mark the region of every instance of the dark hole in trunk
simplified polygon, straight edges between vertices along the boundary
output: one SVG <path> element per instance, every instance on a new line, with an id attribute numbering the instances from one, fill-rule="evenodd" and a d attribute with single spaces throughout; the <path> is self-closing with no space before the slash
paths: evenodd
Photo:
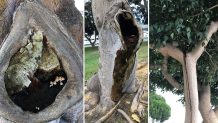
<path id="1" fill-rule="evenodd" d="M 117 18 L 119 25 L 120 25 L 121 33 L 123 37 L 125 44 L 127 47 L 127 49 L 125 50 L 118 50 L 116 54 L 117 54 L 117 57 L 115 59 L 115 64 L 113 73 L 113 77 L 114 83 L 112 87 L 111 96 L 112 100 L 116 102 L 119 101 L 122 96 L 122 90 L 125 84 L 125 82 L 129 77 L 132 71 L 134 64 L 135 61 L 131 62 L 133 60 L 129 60 L 129 58 L 133 55 L 135 55 L 135 53 L 133 53 L 133 50 L 136 46 L 138 42 L 139 36 L 138 28 L 133 24 L 132 15 L 126 12 L 122 12 L 124 13 L 119 14 Z M 130 70 L 131 71 L 126 71 L 127 69 L 128 67 Z M 124 77 L 127 76 L 127 78 Z"/>
<path id="2" fill-rule="evenodd" d="M 62 89 L 66 83 L 67 81 L 67 76 L 61 64 L 61 61 L 59 60 L 60 65 L 60 69 L 55 69 L 49 72 L 47 72 L 37 69 L 33 76 L 29 76 L 30 81 L 31 79 L 31 84 L 27 87 L 23 88 L 21 91 L 11 94 L 8 89 L 7 91 L 10 98 L 14 103 L 20 107 L 25 111 L 29 111 L 34 113 L 38 113 L 40 111 L 44 109 L 50 105 L 54 102 L 56 97 L 58 94 Z M 65 80 L 57 82 L 55 86 L 54 84 L 51 88 L 50 85 L 51 80 L 53 83 L 57 77 L 63 77 Z M 45 36 L 43 38 L 43 51 L 45 47 L 49 47 L 47 43 L 47 40 Z M 51 47 L 50 48 L 54 51 Z M 62 85 L 60 84 L 61 82 L 62 84 Z"/>
<path id="3" fill-rule="evenodd" d="M 130 49 L 134 48 L 134 46 L 138 43 L 139 35 L 138 28 L 133 24 L 132 17 L 133 19 L 132 15 L 131 15 L 127 12 L 123 12 L 123 13 L 118 15 L 118 21 L 120 26 L 121 32 L 122 35 L 126 45 L 128 48 L 133 47 Z"/>

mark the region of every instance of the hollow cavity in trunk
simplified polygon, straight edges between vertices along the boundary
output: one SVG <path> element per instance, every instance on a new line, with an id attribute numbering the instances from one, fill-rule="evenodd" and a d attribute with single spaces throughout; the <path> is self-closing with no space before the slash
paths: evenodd
<path id="1" fill-rule="evenodd" d="M 62 66 L 60 61 L 57 56 L 54 49 L 51 46 L 47 40 L 46 36 L 41 36 L 41 45 L 39 37 L 39 41 L 34 42 L 34 33 L 29 36 L 28 42 L 26 46 L 19 49 L 16 54 L 14 54 L 10 61 L 9 66 L 6 72 L 4 77 L 5 85 L 8 95 L 13 102 L 20 107 L 25 111 L 28 111 L 36 113 L 44 109 L 53 103 L 55 99 L 58 94 L 63 88 L 67 81 L 67 76 Z M 16 80 L 18 82 L 11 82 Z M 41 49 L 41 52 L 38 51 Z"/>
<path id="2" fill-rule="evenodd" d="M 117 16 L 117 20 L 120 26 L 121 33 L 122 35 L 121 40 L 124 40 L 126 48 L 127 49 L 122 50 L 118 50 L 116 54 L 117 54 L 117 57 L 115 59 L 115 63 L 113 73 L 113 77 L 114 83 L 112 87 L 111 93 L 111 97 L 114 102 L 115 102 L 119 101 L 122 96 L 122 90 L 125 84 L 125 81 L 128 80 L 134 66 L 134 62 L 131 58 L 133 54 L 135 58 L 135 54 L 133 52 L 138 42 L 139 37 L 139 33 L 138 28 L 134 25 L 133 21 L 133 17 L 130 13 L 126 12 L 122 12 Z M 131 70 L 126 70 L 129 69 Z"/>

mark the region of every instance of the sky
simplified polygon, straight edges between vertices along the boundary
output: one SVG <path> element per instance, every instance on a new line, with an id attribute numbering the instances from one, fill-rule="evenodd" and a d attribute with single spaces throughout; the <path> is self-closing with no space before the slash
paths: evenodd
<path id="1" fill-rule="evenodd" d="M 84 11 L 84 1 L 82 0 L 75 0 L 75 5 L 79 11 Z"/>
<path id="2" fill-rule="evenodd" d="M 177 102 L 181 97 L 182 96 L 175 95 L 171 92 L 161 92 L 161 89 L 157 89 L 156 92 L 159 96 L 160 95 L 165 98 L 166 102 L 171 108 L 171 117 L 163 123 L 184 123 L 185 119 L 185 108 L 182 104 L 181 102 Z M 198 116 L 199 118 L 197 122 L 197 123 L 201 123 L 202 122 L 202 118 L 201 117 L 200 112 L 198 112 Z"/>

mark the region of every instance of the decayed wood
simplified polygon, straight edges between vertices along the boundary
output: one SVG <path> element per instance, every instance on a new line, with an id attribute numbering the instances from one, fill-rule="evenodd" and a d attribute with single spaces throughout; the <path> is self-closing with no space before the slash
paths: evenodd
<path id="1" fill-rule="evenodd" d="M 32 2 L 28 1 L 23 2 L 17 9 L 16 12 L 11 30 L 0 50 L 0 90 L 0 115 L 5 118 L 11 121 L 16 122 L 46 122 L 54 120 L 58 118 L 71 107 L 75 104 L 82 99 L 83 91 L 83 76 L 82 53 L 78 45 L 78 44 L 64 25 L 55 14 L 50 11 L 36 1 L 36 0 L 32 0 Z M 68 78 L 68 81 L 65 86 L 62 90 L 58 95 L 53 103 L 45 109 L 36 114 L 24 111 L 10 100 L 7 93 L 5 89 L 4 79 L 4 74 L 9 64 L 11 58 L 21 47 L 26 45 L 27 42 L 24 41 L 23 38 L 27 33 L 29 27 L 33 27 L 41 30 L 48 40 L 48 42 L 54 50 L 62 64 L 62 66 L 66 73 Z"/>

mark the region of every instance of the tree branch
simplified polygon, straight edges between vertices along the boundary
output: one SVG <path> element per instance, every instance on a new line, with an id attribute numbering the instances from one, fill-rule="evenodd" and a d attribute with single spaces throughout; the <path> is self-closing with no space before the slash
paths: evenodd
<path id="1" fill-rule="evenodd" d="M 212 36 L 212 34 L 216 32 L 218 28 L 218 22 L 210 22 L 212 23 L 208 26 L 206 35 L 206 39 L 204 39 L 198 42 L 197 47 L 191 52 L 192 56 L 195 58 L 196 62 L 198 59 L 204 51 L 204 49 L 207 45 L 209 41 L 211 36 Z M 202 46 L 203 42 L 205 44 L 206 45 Z"/>
<path id="2" fill-rule="evenodd" d="M 164 67 L 163 74 L 164 76 L 168 81 L 171 85 L 179 90 L 183 90 L 183 86 L 177 82 L 174 78 L 169 75 L 167 66 L 168 60 L 168 56 L 165 56 L 163 62 L 164 63 L 163 66 Z"/>
<path id="3" fill-rule="evenodd" d="M 167 43 L 165 47 L 164 48 L 162 43 L 158 49 L 154 49 L 160 52 L 163 56 L 170 56 L 177 60 L 183 65 L 184 61 L 183 60 L 183 52 L 177 48 L 168 43 Z M 149 48 L 152 49 L 153 49 L 154 45 L 152 46 L 150 43 Z"/>
<path id="4" fill-rule="evenodd" d="M 212 7 L 211 7 L 205 11 L 194 15 L 188 17 L 195 17 L 200 15 L 208 11 L 217 7 L 218 7 L 218 3 L 217 5 L 215 5 Z"/>
<path id="5" fill-rule="evenodd" d="M 167 66 L 168 62 L 167 64 L 167 57 L 169 56 L 165 56 L 164 59 L 163 63 L 164 62 L 163 66 L 164 68 L 162 73 L 164 76 L 168 81 L 171 85 L 179 90 L 183 90 L 183 86 L 180 84 L 173 78 L 169 75 Z M 156 64 L 155 67 L 159 67 L 157 68 L 162 69 L 162 65 L 158 64 Z M 150 69 L 154 69 L 154 65 L 152 65 L 151 64 Z"/>

